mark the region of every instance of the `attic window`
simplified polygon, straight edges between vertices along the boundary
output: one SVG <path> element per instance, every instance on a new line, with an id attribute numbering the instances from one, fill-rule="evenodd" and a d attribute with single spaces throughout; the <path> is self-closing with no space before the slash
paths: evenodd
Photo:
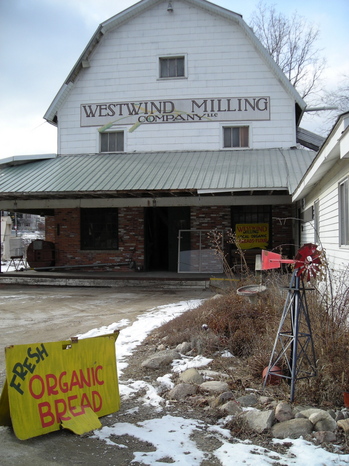
<path id="1" fill-rule="evenodd" d="M 123 152 L 124 150 L 124 132 L 122 131 L 114 131 L 112 132 L 105 132 L 100 134 L 100 147 L 101 147 L 100 151 L 103 152 Z"/>
<path id="2" fill-rule="evenodd" d="M 249 126 L 243 126 L 241 127 L 223 127 L 223 148 L 236 148 L 249 147 Z"/>
<path id="3" fill-rule="evenodd" d="M 179 56 L 177 57 L 164 57 L 159 59 L 160 69 L 160 78 L 168 78 L 185 77 L 185 63 L 184 56 Z"/>

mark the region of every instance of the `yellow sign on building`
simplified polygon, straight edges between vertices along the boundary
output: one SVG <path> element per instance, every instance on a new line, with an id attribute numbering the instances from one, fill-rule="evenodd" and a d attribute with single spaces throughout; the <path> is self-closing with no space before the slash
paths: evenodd
<path id="1" fill-rule="evenodd" d="M 235 230 L 236 240 L 238 244 L 241 249 L 247 249 L 258 248 L 265 249 L 268 247 L 269 237 L 269 223 L 249 223 L 247 224 L 237 224 Z"/>
<path id="2" fill-rule="evenodd" d="M 98 418 L 119 410 L 120 402 L 117 374 L 115 343 L 119 332 L 87 339 L 11 346 L 6 348 L 6 369 L 7 377 L 0 400 L 0 425 L 8 425 L 10 419 L 17 437 L 23 440 L 57 430 L 64 426 L 78 433 L 89 431 L 101 425 Z"/>

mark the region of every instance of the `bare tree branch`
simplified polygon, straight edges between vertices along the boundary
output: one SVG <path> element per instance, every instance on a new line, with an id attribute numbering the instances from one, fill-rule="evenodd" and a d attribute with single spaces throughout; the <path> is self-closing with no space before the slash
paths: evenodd
<path id="1" fill-rule="evenodd" d="M 315 92 L 320 77 L 325 66 L 325 59 L 320 57 L 321 50 L 316 47 L 316 43 L 319 37 L 319 30 L 301 17 L 295 12 L 291 18 L 288 18 L 282 14 L 276 12 L 274 5 L 268 5 L 262 1 L 257 5 L 257 9 L 252 15 L 251 22 L 251 26 L 254 32 L 284 73 L 291 83 L 304 98 Z"/>
<path id="2" fill-rule="evenodd" d="M 337 109 L 332 111 L 327 119 L 327 122 L 332 125 L 335 121 L 338 115 L 349 111 L 349 75 L 344 75 L 341 81 L 336 89 L 331 91 L 325 91 L 322 99 L 325 103 L 327 105 L 331 107 L 336 107 Z"/>

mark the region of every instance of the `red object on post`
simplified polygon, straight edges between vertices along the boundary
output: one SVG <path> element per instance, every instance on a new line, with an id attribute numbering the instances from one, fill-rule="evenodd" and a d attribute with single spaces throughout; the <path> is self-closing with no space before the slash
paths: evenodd
<path id="1" fill-rule="evenodd" d="M 283 375 L 281 368 L 277 366 L 274 366 L 270 368 L 268 377 L 266 381 L 266 384 L 273 385 L 277 385 L 279 384 L 281 380 L 281 376 Z M 266 378 L 268 372 L 269 366 L 263 370 L 262 376 L 263 380 Z"/>
<path id="2" fill-rule="evenodd" d="M 343 393 L 344 399 L 344 406 L 347 408 L 349 408 L 349 392 L 345 392 Z"/>
<path id="3" fill-rule="evenodd" d="M 288 259 L 282 259 L 281 255 L 270 251 L 264 250 L 262 250 L 262 270 L 274 269 L 275 268 L 280 268 L 282 262 L 283 263 L 290 264 L 294 264 L 296 260 Z"/>

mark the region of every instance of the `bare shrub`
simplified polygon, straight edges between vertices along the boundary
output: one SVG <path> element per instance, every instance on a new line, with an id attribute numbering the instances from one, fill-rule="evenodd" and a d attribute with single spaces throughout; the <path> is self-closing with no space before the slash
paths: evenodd
<path id="1" fill-rule="evenodd" d="M 318 374 L 317 380 L 314 386 L 314 395 L 323 403 L 343 403 L 343 391 L 348 391 L 349 385 L 349 269 L 334 271 L 329 269 L 325 259 L 326 271 L 322 280 L 314 283 L 317 292 L 312 297 L 309 307 L 315 346 L 315 351 L 317 356 Z M 313 388 L 311 383 L 309 389 Z"/>
<path id="2" fill-rule="evenodd" d="M 224 271 L 228 278 L 234 278 L 235 286 L 230 288 L 220 297 L 206 301 L 198 308 L 187 312 L 166 324 L 157 330 L 157 336 L 170 346 L 189 341 L 198 353 L 208 355 L 218 351 L 229 350 L 233 355 L 242 359 L 244 368 L 262 388 L 262 373 L 264 368 L 268 366 L 290 285 L 292 274 L 292 267 L 287 266 L 279 270 L 264 271 L 258 278 L 248 268 L 243 251 L 230 230 L 226 234 L 228 243 L 234 243 L 244 265 L 241 279 L 237 280 L 233 270 L 229 266 L 225 253 L 221 248 L 222 240 L 220 233 L 213 231 L 210 235 L 213 248 L 223 261 Z M 343 391 L 349 391 L 349 268 L 336 272 L 328 267 L 325 251 L 322 251 L 321 258 L 322 265 L 319 272 L 309 285 L 314 290 L 305 292 L 317 364 L 317 376 L 297 381 L 296 394 L 297 402 L 312 403 L 323 405 L 333 404 L 339 406 L 343 405 Z M 252 303 L 245 297 L 237 295 L 236 288 L 256 283 L 258 279 L 266 286 L 267 291 L 261 294 L 256 302 Z M 276 394 L 284 394 L 289 384 L 283 379 L 280 385 L 271 389 Z"/>

